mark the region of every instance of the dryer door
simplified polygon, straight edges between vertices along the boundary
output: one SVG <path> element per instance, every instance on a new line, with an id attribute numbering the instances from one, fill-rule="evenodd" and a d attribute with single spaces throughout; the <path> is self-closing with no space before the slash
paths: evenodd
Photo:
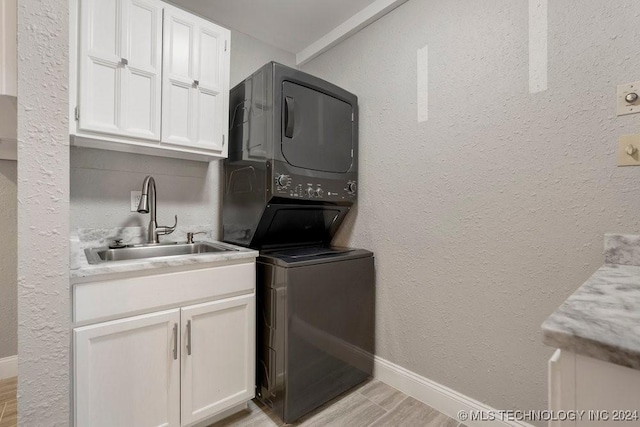
<path id="1" fill-rule="evenodd" d="M 297 167 L 313 170 L 337 173 L 349 172 L 353 162 L 353 148 L 356 129 L 352 120 L 353 116 L 353 107 L 348 103 L 323 93 L 289 81 L 283 81 L 283 91 L 281 123 L 281 134 L 282 154 L 288 163 Z"/>

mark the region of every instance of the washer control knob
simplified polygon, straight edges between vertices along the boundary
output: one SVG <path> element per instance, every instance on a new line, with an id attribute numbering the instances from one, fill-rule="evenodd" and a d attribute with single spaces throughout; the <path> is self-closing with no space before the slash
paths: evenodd
<path id="1" fill-rule="evenodd" d="M 347 185 L 347 189 L 350 194 L 355 194 L 356 190 L 356 183 L 354 182 L 349 182 Z"/>
<path id="2" fill-rule="evenodd" d="M 321 188 L 317 188 L 319 189 L 316 189 L 315 194 L 317 197 L 323 197 L 324 192 L 323 191 Z"/>
<path id="3" fill-rule="evenodd" d="M 315 193 L 315 190 L 314 192 L 313 188 L 310 187 L 306 189 L 305 194 L 308 197 L 313 197 Z"/>
<path id="4" fill-rule="evenodd" d="M 277 186 L 281 187 L 285 187 L 288 186 L 289 182 L 289 177 L 288 175 L 280 174 L 282 175 L 278 175 L 275 179 Z"/>

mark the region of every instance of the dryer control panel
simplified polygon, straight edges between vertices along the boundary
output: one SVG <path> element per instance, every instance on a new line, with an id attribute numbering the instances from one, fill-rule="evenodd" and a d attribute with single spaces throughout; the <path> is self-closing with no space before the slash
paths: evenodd
<path id="1" fill-rule="evenodd" d="M 305 177 L 286 174 L 275 174 L 274 179 L 273 192 L 275 196 L 297 199 L 310 200 L 319 200 L 334 201 L 347 200 L 352 201 L 356 199 L 357 191 L 357 185 L 355 180 L 343 181 Z"/>

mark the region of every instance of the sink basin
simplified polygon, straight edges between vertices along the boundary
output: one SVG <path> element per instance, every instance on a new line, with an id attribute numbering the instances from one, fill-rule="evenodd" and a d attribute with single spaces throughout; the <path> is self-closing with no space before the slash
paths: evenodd
<path id="1" fill-rule="evenodd" d="M 191 255 L 212 253 L 229 252 L 237 251 L 237 249 L 229 248 L 222 245 L 218 245 L 207 242 L 198 242 L 193 244 L 181 243 L 153 244 L 145 245 L 130 245 L 123 248 L 111 249 L 107 247 L 85 249 L 85 253 L 89 264 L 98 264 L 106 262 L 134 260 L 185 255 Z"/>

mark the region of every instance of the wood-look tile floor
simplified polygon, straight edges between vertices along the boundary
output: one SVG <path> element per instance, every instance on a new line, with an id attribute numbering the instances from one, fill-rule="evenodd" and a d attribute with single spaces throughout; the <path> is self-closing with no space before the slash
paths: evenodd
<path id="1" fill-rule="evenodd" d="M 16 398 L 17 388 L 17 377 L 13 377 L 5 380 L 0 380 L 0 427 L 17 427 L 17 402 Z"/>
<path id="2" fill-rule="evenodd" d="M 296 422 L 293 426 L 316 427 L 433 427 L 466 427 L 457 421 L 379 381 L 372 379 L 363 384 L 339 396 Z M 266 407 L 257 401 L 251 401 L 247 409 L 215 424 L 211 427 L 280 427 L 284 424 Z M 0 427 L 17 427 L 17 377 L 0 381 Z"/>
<path id="3" fill-rule="evenodd" d="M 300 419 L 294 426 L 315 427 L 369 427 L 466 427 L 457 421 L 379 381 L 372 379 L 363 384 L 341 395 L 309 414 Z M 256 400 L 249 402 L 249 408 L 215 424 L 209 427 L 280 427 L 284 424 L 265 406 Z"/>

